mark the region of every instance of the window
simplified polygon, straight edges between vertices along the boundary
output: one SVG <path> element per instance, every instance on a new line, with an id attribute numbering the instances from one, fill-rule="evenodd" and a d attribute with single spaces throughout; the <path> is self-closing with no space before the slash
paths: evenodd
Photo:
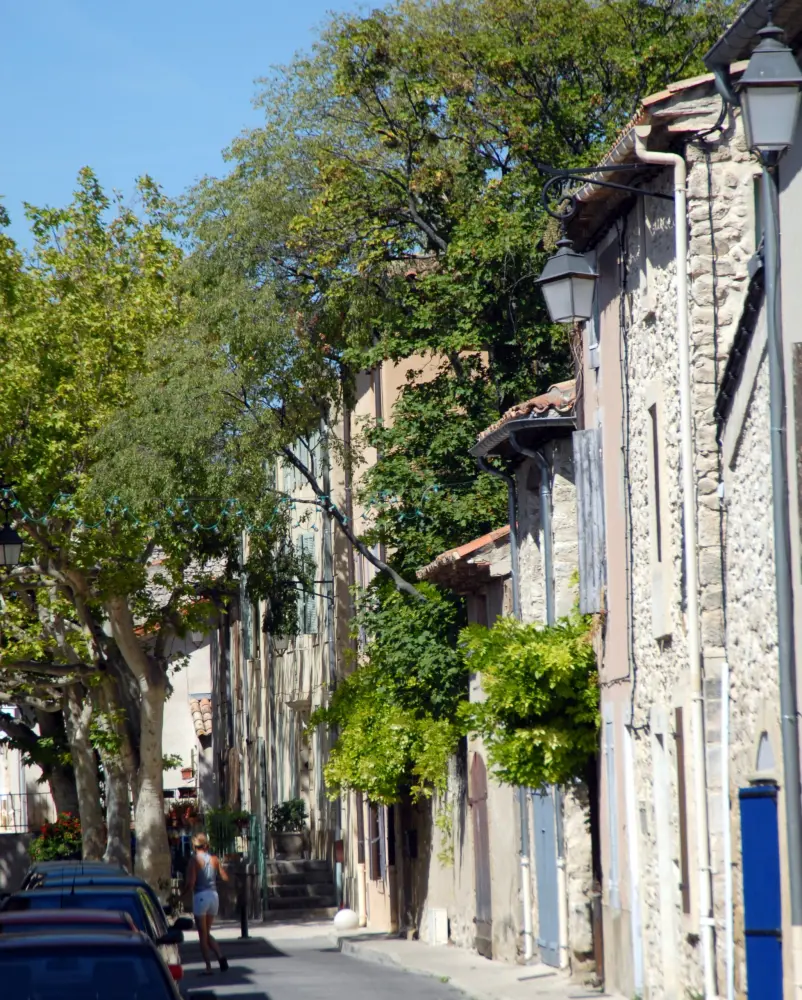
<path id="1" fill-rule="evenodd" d="M 671 635 L 673 611 L 673 564 L 671 548 L 671 526 L 666 462 L 668 445 L 664 432 L 665 422 L 663 404 L 663 386 L 655 381 L 646 387 L 645 400 L 645 452 L 643 456 L 648 486 L 649 536 L 642 544 L 648 546 L 651 571 L 652 631 L 653 639 L 662 640 Z"/>
<path id="2" fill-rule="evenodd" d="M 371 802 L 368 806 L 368 828 L 369 850 L 369 878 L 376 881 L 382 877 L 381 866 L 381 853 L 380 806 Z"/>
<path id="3" fill-rule="evenodd" d="M 682 905 L 683 914 L 691 914 L 691 896 L 688 839 L 687 806 L 683 719 L 683 710 L 680 706 L 675 711 L 675 738 L 679 816 L 680 858 L 680 866 Z"/>
<path id="4" fill-rule="evenodd" d="M 307 588 L 299 592 L 298 605 L 298 626 L 301 634 L 317 634 L 318 628 L 317 617 L 316 572 L 315 549 L 315 533 L 308 532 L 303 534 L 297 539 L 296 546 L 297 555 L 302 567 L 302 572 Z"/>
<path id="5" fill-rule="evenodd" d="M 650 426 L 652 449 L 651 448 L 653 493 L 653 518 L 654 542 L 657 562 L 662 564 L 662 519 L 660 477 L 660 457 L 657 406 L 655 402 L 648 410 Z"/>

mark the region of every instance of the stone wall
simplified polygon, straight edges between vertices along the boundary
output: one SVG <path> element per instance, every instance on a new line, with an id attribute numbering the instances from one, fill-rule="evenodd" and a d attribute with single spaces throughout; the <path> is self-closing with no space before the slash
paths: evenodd
<path id="1" fill-rule="evenodd" d="M 634 688 L 631 719 L 614 718 L 616 727 L 629 723 L 634 740 L 634 789 L 619 788 L 617 847 L 621 869 L 626 869 L 627 834 L 623 795 L 634 794 L 638 843 L 645 995 L 653 999 L 702 990 L 693 768 L 704 766 L 709 793 L 709 820 L 717 927 L 723 924 L 720 675 L 725 643 L 723 606 L 725 587 L 721 547 L 723 525 L 719 490 L 719 455 L 713 411 L 719 377 L 741 313 L 748 280 L 747 262 L 755 250 L 753 207 L 754 164 L 746 150 L 739 124 L 729 121 L 725 132 L 704 144 L 689 142 L 685 149 L 688 171 L 689 262 L 692 386 L 704 689 L 706 760 L 693 757 L 693 717 L 688 665 L 680 451 L 679 359 L 676 332 L 676 264 L 674 254 L 674 211 L 671 202 L 645 198 L 631 211 L 616 234 L 623 248 L 624 298 L 602 324 L 601 337 L 620 337 L 625 405 L 622 431 L 630 524 L 630 622 Z M 709 83 L 683 92 L 671 107 L 672 130 L 693 132 L 721 106 Z M 732 692 L 749 702 L 745 692 L 772 698 L 762 676 L 753 672 L 742 656 L 731 660 Z M 751 606 L 764 574 L 739 565 L 743 600 Z M 686 825 L 681 829 L 678 710 L 682 713 Z M 665 170 L 651 184 L 649 189 L 669 194 L 673 177 Z M 685 912 L 680 884 L 688 876 L 690 910 Z M 752 616 L 739 608 L 740 627 L 746 629 Z M 686 842 L 688 869 L 682 872 L 682 835 Z M 752 722 L 735 727 L 746 742 Z M 653 480 L 659 482 L 659 518 Z M 755 488 L 749 504 L 763 502 Z"/>
<path id="2" fill-rule="evenodd" d="M 736 955 L 736 990 L 743 995 L 746 991 L 743 951 L 743 905 L 740 858 L 740 829 L 737 791 L 762 771 L 762 778 L 775 778 L 782 784 L 782 765 L 779 702 L 773 532 L 769 435 L 769 402 L 767 362 L 764 356 L 755 381 L 749 408 L 731 464 L 725 470 L 725 534 L 727 634 L 726 653 L 730 668 L 730 769 L 731 829 L 733 840 Z M 769 741 L 758 762 L 758 747 L 763 731 Z"/>

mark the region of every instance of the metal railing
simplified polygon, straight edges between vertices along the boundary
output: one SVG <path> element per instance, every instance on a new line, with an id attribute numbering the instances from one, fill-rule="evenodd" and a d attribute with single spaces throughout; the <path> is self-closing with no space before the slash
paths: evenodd
<path id="1" fill-rule="evenodd" d="M 53 822 L 56 818 L 56 809 L 50 794 L 45 792 L 27 792 L 18 793 L 0 793 L 0 835 L 7 833 L 38 833 L 45 822 Z"/>

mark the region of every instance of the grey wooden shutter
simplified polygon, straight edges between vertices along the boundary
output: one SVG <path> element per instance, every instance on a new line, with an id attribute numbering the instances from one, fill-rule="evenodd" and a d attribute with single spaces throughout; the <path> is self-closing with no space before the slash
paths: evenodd
<path id="1" fill-rule="evenodd" d="M 317 621 L 317 599 L 314 582 L 316 575 L 315 552 L 315 534 L 310 531 L 300 536 L 298 543 L 298 553 L 301 560 L 305 576 L 309 581 L 308 585 L 310 589 L 302 591 L 299 595 L 299 606 L 298 613 L 300 630 L 302 634 L 316 634 L 318 630 Z"/>
<path id="2" fill-rule="evenodd" d="M 604 611 L 605 560 L 605 533 L 603 491 L 601 428 L 573 432 L 574 469 L 576 490 L 579 551 L 579 610 L 584 614 Z"/>

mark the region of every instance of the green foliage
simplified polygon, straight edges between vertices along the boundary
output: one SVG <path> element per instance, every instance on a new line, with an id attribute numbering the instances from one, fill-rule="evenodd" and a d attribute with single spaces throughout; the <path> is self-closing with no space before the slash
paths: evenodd
<path id="1" fill-rule="evenodd" d="M 183 760 L 180 754 L 170 754 L 168 755 L 163 755 L 163 769 L 165 771 L 177 768 L 181 768 L 183 764 Z"/>
<path id="2" fill-rule="evenodd" d="M 445 867 L 453 867 L 455 859 L 454 842 L 454 823 L 453 810 L 449 799 L 445 798 L 439 802 L 434 822 L 435 826 L 441 834 L 442 842 L 437 854 L 438 861 Z"/>
<path id="3" fill-rule="evenodd" d="M 380 578 L 362 600 L 354 625 L 355 635 L 362 629 L 368 638 L 364 661 L 334 692 L 329 706 L 313 713 L 310 725 L 324 724 L 336 731 L 337 738 L 325 769 L 328 793 L 335 798 L 343 789 L 359 789 L 375 802 L 392 803 L 407 789 L 417 796 L 445 788 L 449 760 L 461 734 L 455 722 L 457 706 L 467 691 L 467 672 L 455 644 L 463 616 L 461 604 L 429 584 L 418 585 L 427 600 L 419 601 L 394 589 L 389 581 Z"/>
<path id="4" fill-rule="evenodd" d="M 32 840 L 29 849 L 31 860 L 37 862 L 56 860 L 81 859 L 82 853 L 82 840 L 80 820 L 68 813 L 61 813 L 54 822 L 46 822 L 42 825 L 39 835 Z"/>
<path id="5" fill-rule="evenodd" d="M 275 804 L 272 808 L 268 820 L 268 831 L 274 834 L 300 832 L 304 830 L 307 820 L 307 813 L 306 802 L 298 798 Z"/>
<path id="6" fill-rule="evenodd" d="M 233 851 L 242 825 L 250 820 L 250 814 L 246 811 L 234 809 L 230 805 L 224 804 L 218 808 L 208 809 L 204 815 L 206 833 L 209 839 L 210 849 L 214 854 L 223 855 Z"/>
<path id="7" fill-rule="evenodd" d="M 420 371 L 412 371 L 395 407 L 392 424 L 371 426 L 365 435 L 368 443 L 378 450 L 377 464 L 367 469 L 361 481 L 360 496 L 373 518 L 365 540 L 384 543 L 393 549 L 393 565 L 401 572 L 412 576 L 417 568 L 428 563 L 438 554 L 507 523 L 506 487 L 497 478 L 477 473 L 475 461 L 469 452 L 478 434 L 498 417 L 497 401 L 489 387 L 481 360 L 475 357 L 463 360 L 464 379 L 458 380 L 444 365 L 433 379 L 420 379 Z"/>
<path id="8" fill-rule="evenodd" d="M 472 624 L 461 632 L 460 645 L 472 670 L 480 672 L 485 700 L 459 706 L 465 725 L 484 739 L 495 775 L 503 782 L 537 788 L 544 784 L 562 784 L 584 774 L 585 767 L 596 751 L 599 720 L 599 694 L 596 662 L 591 637 L 592 617 L 575 614 L 550 626 L 523 624 L 511 618 L 500 619 L 491 629 Z"/>

